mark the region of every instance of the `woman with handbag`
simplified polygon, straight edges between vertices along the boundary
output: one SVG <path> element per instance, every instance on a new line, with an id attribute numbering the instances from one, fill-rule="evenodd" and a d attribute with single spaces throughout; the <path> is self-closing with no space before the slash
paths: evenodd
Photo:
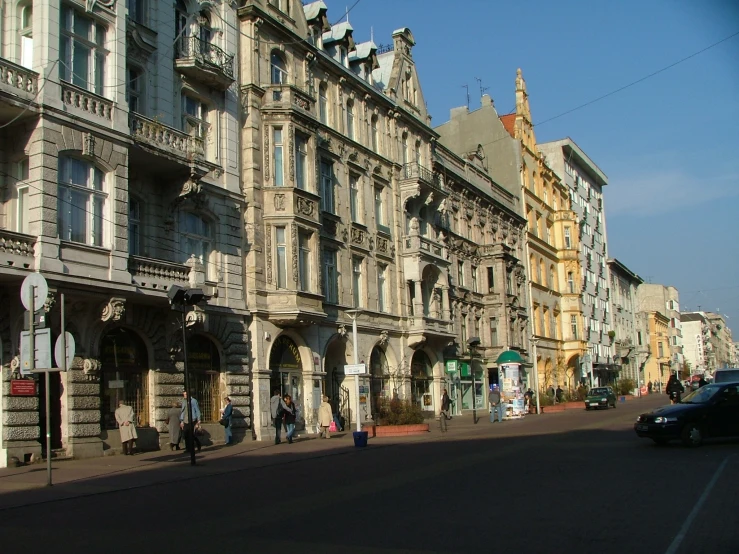
<path id="1" fill-rule="evenodd" d="M 296 407 L 290 395 L 284 395 L 283 418 L 283 422 L 287 440 L 290 445 L 293 441 L 293 437 L 295 429 L 296 413 Z"/>
<path id="2" fill-rule="evenodd" d="M 233 444 L 233 437 L 231 425 L 232 423 L 233 406 L 229 397 L 225 397 L 226 405 L 221 410 L 221 417 L 220 422 L 224 427 L 225 441 L 225 445 L 229 445 Z"/>

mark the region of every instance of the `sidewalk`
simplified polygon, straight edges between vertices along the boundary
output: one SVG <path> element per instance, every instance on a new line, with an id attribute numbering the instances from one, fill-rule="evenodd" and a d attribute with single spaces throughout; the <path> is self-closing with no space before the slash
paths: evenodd
<path id="1" fill-rule="evenodd" d="M 294 463 L 307 459 L 360 453 L 366 449 L 354 447 L 352 429 L 333 434 L 330 440 L 319 439 L 316 435 L 301 434 L 291 446 L 285 442 L 275 446 L 271 441 L 248 441 L 231 446 L 218 445 L 206 448 L 196 455 L 196 466 L 190 466 L 190 456 L 184 451 L 161 451 L 146 452 L 130 456 L 117 455 L 81 460 L 52 461 L 54 487 L 47 487 L 46 463 L 42 463 L 0 470 L 0 511 L 23 505 L 47 502 L 120 490 L 151 486 L 268 466 Z M 529 415 L 522 419 L 490 424 L 488 410 L 479 410 L 477 414 L 477 423 L 473 423 L 471 412 L 452 418 L 447 433 L 441 433 L 437 419 L 428 420 L 430 433 L 404 437 L 370 438 L 369 448 L 374 449 L 399 444 L 417 443 L 441 440 L 473 440 L 480 438 L 533 435 L 560 431 L 577 425 L 584 410 L 550 415 Z M 624 415 L 625 409 L 610 412 L 615 416 Z M 642 405 L 640 399 L 627 405 Z"/>

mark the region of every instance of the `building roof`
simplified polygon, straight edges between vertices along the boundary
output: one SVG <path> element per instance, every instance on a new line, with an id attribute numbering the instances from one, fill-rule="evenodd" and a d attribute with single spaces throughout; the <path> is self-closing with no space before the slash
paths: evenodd
<path id="1" fill-rule="evenodd" d="M 389 51 L 377 56 L 379 67 L 372 72 L 373 81 L 380 90 L 385 90 L 387 87 L 391 76 L 394 59 L 394 51 Z"/>
<path id="2" fill-rule="evenodd" d="M 377 47 L 374 42 L 370 41 L 356 44 L 355 49 L 349 55 L 349 60 L 352 61 L 365 59 L 369 57 L 372 53 L 372 52 L 377 50 Z"/>
<path id="3" fill-rule="evenodd" d="M 326 5 L 323 1 L 319 0 L 303 6 L 303 7 L 307 22 L 317 18 L 321 14 L 321 10 L 327 11 Z"/>
<path id="4" fill-rule="evenodd" d="M 507 132 L 513 137 L 515 138 L 515 122 L 516 114 L 512 113 L 498 116 Z"/>
<path id="5" fill-rule="evenodd" d="M 324 44 L 341 41 L 345 38 L 347 34 L 353 33 L 353 28 L 350 23 L 345 21 L 337 24 L 333 25 L 330 30 L 324 33 L 322 37 Z"/>
<path id="6" fill-rule="evenodd" d="M 608 179 L 604 172 L 598 167 L 570 137 L 562 139 L 539 144 L 540 149 L 545 148 L 561 147 L 565 159 L 571 159 L 594 179 L 599 186 L 604 186 L 608 184 Z"/>
<path id="7" fill-rule="evenodd" d="M 517 351 L 510 350 L 506 350 L 501 353 L 498 357 L 496 361 L 497 364 L 516 363 L 521 364 L 525 362 Z"/>
<path id="8" fill-rule="evenodd" d="M 613 266 L 621 273 L 630 278 L 630 279 L 638 284 L 644 283 L 643 279 L 637 274 L 631 271 L 631 270 L 618 260 L 614 258 L 606 260 L 609 266 Z"/>
<path id="9" fill-rule="evenodd" d="M 699 312 L 682 312 L 680 315 L 681 322 L 685 322 L 698 321 L 705 322 L 706 318 Z"/>

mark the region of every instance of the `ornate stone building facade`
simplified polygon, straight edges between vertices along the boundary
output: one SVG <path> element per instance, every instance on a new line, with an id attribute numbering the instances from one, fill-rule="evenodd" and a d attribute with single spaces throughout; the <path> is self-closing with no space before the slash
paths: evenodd
<path id="1" fill-rule="evenodd" d="M 194 393 L 203 408 L 203 419 L 214 440 L 219 440 L 218 411 L 226 393 L 235 401 L 235 425 L 243 436 L 251 421 L 247 347 L 248 332 L 241 258 L 244 205 L 238 163 L 239 95 L 235 85 L 236 15 L 230 3 L 216 0 L 204 7 L 194 2 L 36 0 L 32 2 L 2 2 L 2 49 L 0 53 L 0 242 L 3 255 L 0 270 L 0 290 L 5 308 L 0 316 L 0 334 L 3 346 L 0 464 L 41 453 L 39 438 L 46 435 L 44 406 L 38 397 L 11 397 L 9 381 L 20 377 L 12 359 L 17 356 L 24 315 L 18 293 L 23 277 L 36 270 L 46 277 L 50 290 L 45 319 L 54 339 L 60 332 L 60 294 L 65 294 L 66 330 L 74 336 L 77 348 L 71 370 L 51 377 L 51 432 L 55 456 L 98 456 L 120 443 L 112 413 L 121 398 L 136 409 L 140 448 L 155 448 L 166 441 L 166 410 L 182 398 L 182 335 L 178 316 L 168 306 L 167 291 L 173 285 L 200 287 L 211 299 L 188 317 L 188 338 Z"/>

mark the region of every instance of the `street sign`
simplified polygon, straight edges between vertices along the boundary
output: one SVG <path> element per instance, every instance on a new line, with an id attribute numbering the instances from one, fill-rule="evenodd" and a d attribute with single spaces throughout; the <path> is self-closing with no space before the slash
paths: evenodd
<path id="1" fill-rule="evenodd" d="M 364 375 L 366 372 L 366 364 L 356 364 L 344 365 L 344 371 L 345 375 Z"/>
<path id="2" fill-rule="evenodd" d="M 44 277 L 38 273 L 30 273 L 24 280 L 21 286 L 20 295 L 22 304 L 26 310 L 33 312 L 41 310 L 45 303 L 48 295 L 48 285 Z M 34 293 L 33 306 L 31 306 L 30 295 L 31 287 L 35 287 Z"/>
<path id="3" fill-rule="evenodd" d="M 35 330 L 35 369 L 48 369 L 52 367 L 51 358 L 51 330 L 47 328 Z M 20 369 L 21 375 L 31 375 L 30 366 L 30 331 L 21 331 L 20 356 Z"/>
<path id="4" fill-rule="evenodd" d="M 446 363 L 446 372 L 448 373 L 452 373 L 457 371 L 457 367 L 458 361 L 456 360 L 447 360 Z"/>
<path id="5" fill-rule="evenodd" d="M 11 396 L 36 396 L 36 380 L 14 380 L 16 379 L 10 381 L 10 392 Z"/>
<path id="6" fill-rule="evenodd" d="M 67 370 L 71 367 L 72 362 L 75 355 L 75 343 L 73 335 L 69 332 L 65 332 L 66 350 L 66 364 L 62 364 L 62 335 L 59 336 L 55 344 L 54 357 L 58 368 L 63 368 Z"/>

